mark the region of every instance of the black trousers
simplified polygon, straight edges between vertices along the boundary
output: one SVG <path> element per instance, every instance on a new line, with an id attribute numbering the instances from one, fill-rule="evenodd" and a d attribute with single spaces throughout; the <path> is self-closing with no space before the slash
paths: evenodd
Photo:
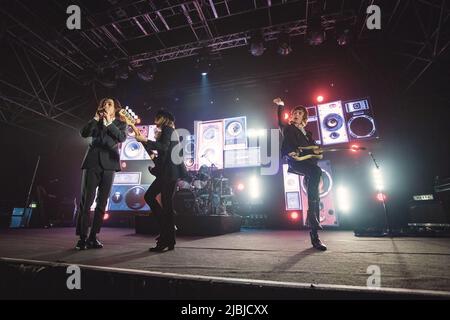
<path id="1" fill-rule="evenodd" d="M 318 220 L 320 221 L 320 216 L 319 218 L 320 210 L 319 183 L 322 175 L 322 171 L 320 167 L 316 164 L 310 162 L 302 161 L 289 161 L 288 163 L 290 167 L 304 175 L 304 181 L 306 185 L 308 198 L 308 214 L 315 214 Z"/>
<path id="2" fill-rule="evenodd" d="M 115 171 L 109 170 L 104 170 L 101 168 L 91 168 L 89 169 L 83 169 L 81 187 L 81 198 L 77 221 L 76 231 L 76 235 L 80 236 L 80 238 L 85 238 L 88 236 L 89 226 L 90 208 L 95 198 L 97 186 L 98 187 L 97 200 L 92 227 L 90 231 L 90 236 L 93 237 L 100 231 L 108 198 L 110 194 L 113 182 Z"/>
<path id="3" fill-rule="evenodd" d="M 162 193 L 162 182 L 160 178 L 156 178 L 150 186 L 144 196 L 144 198 L 146 202 L 149 206 L 152 212 L 155 215 L 161 230 L 162 226 L 162 220 L 163 210 L 156 198 L 158 194 Z"/>
<path id="4" fill-rule="evenodd" d="M 175 235 L 175 220 L 173 206 L 173 195 L 175 191 L 176 181 L 164 181 L 162 184 L 161 194 L 162 210 L 163 210 L 161 228 L 160 241 L 164 243 L 172 244 L 176 244 Z"/>

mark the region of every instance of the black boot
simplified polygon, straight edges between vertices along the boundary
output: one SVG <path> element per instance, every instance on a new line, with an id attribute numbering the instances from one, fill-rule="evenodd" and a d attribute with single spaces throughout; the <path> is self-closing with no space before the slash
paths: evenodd
<path id="1" fill-rule="evenodd" d="M 314 248 L 315 248 L 322 251 L 326 251 L 327 249 L 327 247 L 323 244 L 319 238 L 318 233 L 313 231 L 310 232 L 311 242 L 312 244 Z"/>
<path id="2" fill-rule="evenodd" d="M 168 242 L 158 241 L 155 247 L 150 248 L 149 251 L 152 252 L 163 252 L 167 247 L 167 251 L 175 250 L 174 249 L 175 243 L 171 242 L 170 243 Z"/>
<path id="3" fill-rule="evenodd" d="M 87 247 L 90 249 L 99 249 L 103 248 L 103 244 L 94 236 L 95 237 L 89 237 L 89 239 L 87 241 Z"/>
<path id="4" fill-rule="evenodd" d="M 80 238 L 77 243 L 75 247 L 76 250 L 86 250 L 87 248 L 87 243 L 85 238 Z"/>

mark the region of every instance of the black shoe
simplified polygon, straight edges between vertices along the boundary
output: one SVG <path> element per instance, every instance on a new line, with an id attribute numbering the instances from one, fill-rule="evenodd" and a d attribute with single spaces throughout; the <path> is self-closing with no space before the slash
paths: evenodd
<path id="1" fill-rule="evenodd" d="M 327 249 L 327 247 L 323 244 L 319 238 L 318 234 L 316 233 L 310 232 L 311 242 L 314 248 L 315 248 L 322 251 L 326 251 Z"/>
<path id="2" fill-rule="evenodd" d="M 323 230 L 323 228 L 320 224 L 320 223 L 317 218 L 315 214 L 314 214 L 310 211 L 308 211 L 307 216 L 307 221 L 310 228 L 317 230 Z"/>
<path id="3" fill-rule="evenodd" d="M 98 249 L 103 248 L 103 244 L 96 238 L 92 238 L 94 239 L 88 239 L 87 243 L 87 247 L 90 249 Z"/>
<path id="4" fill-rule="evenodd" d="M 174 249 L 175 244 L 166 244 L 158 242 L 156 246 L 149 249 L 150 252 L 163 252 L 167 247 L 167 251 L 175 250 Z"/>
<path id="5" fill-rule="evenodd" d="M 82 239 L 79 239 L 75 247 L 76 250 L 86 250 L 87 248 L 87 243 L 85 239 L 81 238 Z"/>

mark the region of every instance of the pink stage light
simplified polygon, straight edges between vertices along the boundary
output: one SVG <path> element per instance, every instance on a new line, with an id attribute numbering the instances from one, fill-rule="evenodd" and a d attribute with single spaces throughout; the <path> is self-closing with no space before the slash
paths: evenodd
<path id="1" fill-rule="evenodd" d="M 108 220 L 109 218 L 110 217 L 108 213 L 105 213 L 103 219 L 104 220 Z"/>
<path id="2" fill-rule="evenodd" d="M 290 218 L 293 220 L 298 220 L 299 216 L 298 212 L 295 211 L 290 213 Z"/>
<path id="3" fill-rule="evenodd" d="M 318 103 L 319 101 L 319 103 L 322 102 L 323 102 L 324 98 L 322 95 L 318 95 L 316 99 Z"/>
<path id="4" fill-rule="evenodd" d="M 380 192 L 378 193 L 377 194 L 377 200 L 380 202 L 382 202 L 386 200 L 386 195 L 384 193 Z"/>
<path id="5" fill-rule="evenodd" d="M 238 183 L 237 185 L 237 189 L 240 191 L 244 190 L 245 187 L 243 183 Z"/>

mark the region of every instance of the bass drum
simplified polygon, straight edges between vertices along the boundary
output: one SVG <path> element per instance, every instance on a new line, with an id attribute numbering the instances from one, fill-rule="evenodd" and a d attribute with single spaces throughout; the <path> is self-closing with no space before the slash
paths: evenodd
<path id="1" fill-rule="evenodd" d="M 173 198 L 173 208 L 176 214 L 185 215 L 193 215 L 197 214 L 198 210 L 197 198 L 194 193 L 190 190 L 186 189 L 182 189 L 175 192 Z"/>
<path id="2" fill-rule="evenodd" d="M 177 192 L 179 190 L 190 190 L 191 188 L 191 184 L 189 182 L 182 180 L 178 180 L 176 184 L 176 188 Z"/>

